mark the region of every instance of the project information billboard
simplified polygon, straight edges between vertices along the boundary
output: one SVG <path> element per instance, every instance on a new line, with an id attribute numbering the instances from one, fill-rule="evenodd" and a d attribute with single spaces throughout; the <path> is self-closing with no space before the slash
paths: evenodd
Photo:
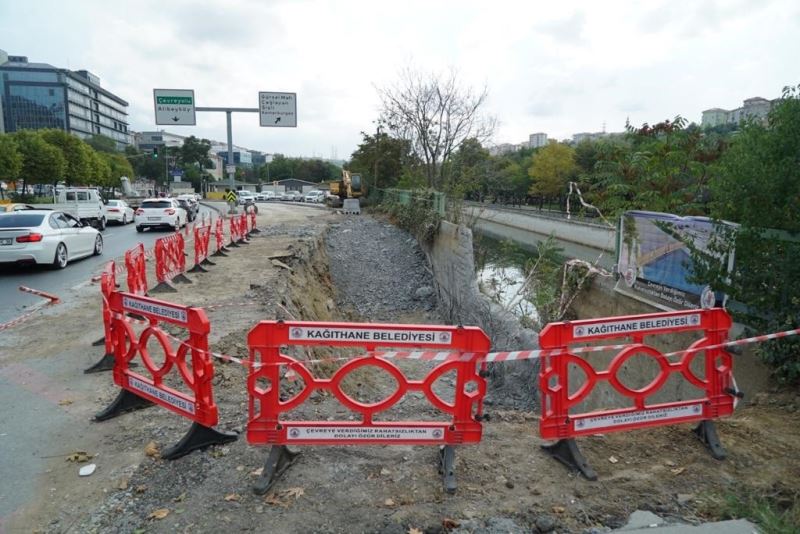
<path id="1" fill-rule="evenodd" d="M 723 295 L 714 295 L 706 284 L 691 281 L 693 262 L 687 242 L 691 242 L 698 250 L 711 254 L 708 245 L 715 232 L 714 221 L 705 217 L 685 217 L 664 213 L 640 211 L 628 211 L 623 214 L 619 224 L 618 260 L 617 266 L 620 277 L 616 289 L 624 293 L 631 293 L 671 309 L 681 309 L 709 307 L 722 300 Z"/>

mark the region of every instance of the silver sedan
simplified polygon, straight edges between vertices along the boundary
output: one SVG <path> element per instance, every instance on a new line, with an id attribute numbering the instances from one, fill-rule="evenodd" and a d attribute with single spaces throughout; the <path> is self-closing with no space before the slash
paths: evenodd
<path id="1" fill-rule="evenodd" d="M 103 237 L 96 229 L 85 225 L 67 213 L 48 210 L 25 210 L 11 213 L 0 213 L 0 263 L 23 263 L 48 264 L 60 269 L 66 267 L 69 261 L 92 255 L 100 255 L 103 249 Z"/>

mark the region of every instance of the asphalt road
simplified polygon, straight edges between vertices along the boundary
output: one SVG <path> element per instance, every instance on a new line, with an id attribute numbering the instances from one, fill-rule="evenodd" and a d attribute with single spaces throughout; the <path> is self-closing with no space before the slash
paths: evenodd
<path id="1" fill-rule="evenodd" d="M 72 262 L 64 270 L 54 270 L 46 266 L 0 266 L 0 324 L 22 315 L 27 307 L 44 301 L 41 297 L 19 291 L 21 285 L 54 294 L 58 296 L 67 289 L 88 281 L 98 272 L 104 263 L 112 259 L 120 259 L 126 251 L 141 241 L 147 249 L 152 247 L 156 239 L 169 234 L 168 230 L 147 230 L 143 233 L 137 233 L 133 224 L 123 226 L 108 226 L 103 233 L 104 241 L 104 250 L 102 255 L 89 257 Z M 202 205 L 200 213 L 211 210 Z"/>

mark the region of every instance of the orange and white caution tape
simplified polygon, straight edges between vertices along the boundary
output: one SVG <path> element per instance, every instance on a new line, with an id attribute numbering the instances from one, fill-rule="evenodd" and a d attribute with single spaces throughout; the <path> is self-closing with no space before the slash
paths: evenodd
<path id="1" fill-rule="evenodd" d="M 0 324 L 0 331 L 4 331 L 20 324 L 28 319 L 37 313 L 40 309 L 33 310 L 26 313 L 8 322 Z"/>

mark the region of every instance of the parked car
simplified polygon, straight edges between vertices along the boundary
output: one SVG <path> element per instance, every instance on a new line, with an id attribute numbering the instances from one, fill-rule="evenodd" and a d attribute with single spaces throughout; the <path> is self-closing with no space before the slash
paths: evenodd
<path id="1" fill-rule="evenodd" d="M 325 192 L 319 190 L 313 190 L 306 193 L 304 197 L 304 202 L 313 203 L 320 203 L 324 201 Z"/>
<path id="2" fill-rule="evenodd" d="M 105 211 L 105 215 L 107 222 L 116 222 L 125 225 L 134 221 L 135 211 L 123 200 L 110 200 L 106 202 Z"/>
<path id="3" fill-rule="evenodd" d="M 198 208 L 197 205 L 192 203 L 189 199 L 185 198 L 178 198 L 177 201 L 181 208 L 183 208 L 187 215 L 186 222 L 191 222 L 195 220 Z"/>
<path id="4" fill-rule="evenodd" d="M 255 196 L 257 202 L 264 202 L 272 200 L 276 199 L 275 198 L 275 193 L 271 191 L 263 191 L 265 192 L 257 193 Z"/>
<path id="5" fill-rule="evenodd" d="M 180 205 L 177 199 L 167 198 L 152 198 L 143 201 L 135 213 L 135 222 L 137 232 L 143 232 L 146 228 L 163 227 L 170 227 L 176 231 L 186 224 L 188 216 L 186 212 Z"/>
<path id="6" fill-rule="evenodd" d="M 89 225 L 85 225 L 70 214 L 60 211 L 35 209 L 12 212 L 0 213 L 0 263 L 20 263 L 49 264 L 62 270 L 70 261 L 92 255 L 100 255 L 103 250 L 103 238 L 99 231 Z"/>

